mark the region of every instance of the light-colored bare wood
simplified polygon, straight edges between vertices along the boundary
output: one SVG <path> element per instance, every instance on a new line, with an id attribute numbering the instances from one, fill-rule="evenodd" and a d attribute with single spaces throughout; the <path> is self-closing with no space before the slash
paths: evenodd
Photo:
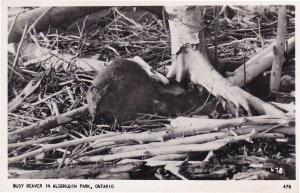
<path id="1" fill-rule="evenodd" d="M 277 35 L 276 44 L 273 49 L 274 58 L 273 61 L 271 74 L 270 83 L 270 90 L 273 91 L 279 91 L 280 85 L 281 73 L 284 60 L 285 44 L 286 31 L 287 21 L 287 13 L 286 6 L 284 5 L 282 6 L 281 6 L 278 12 L 278 20 Z"/>

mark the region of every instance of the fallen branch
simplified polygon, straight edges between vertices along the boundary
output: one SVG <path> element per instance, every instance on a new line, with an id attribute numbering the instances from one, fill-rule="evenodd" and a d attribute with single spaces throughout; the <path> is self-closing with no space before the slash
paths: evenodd
<path id="1" fill-rule="evenodd" d="M 136 145 L 124 146 L 117 147 L 112 149 L 111 152 L 114 153 L 126 152 L 131 151 L 145 149 L 149 149 L 162 147 L 174 145 L 193 144 L 199 144 L 212 141 L 215 140 L 225 138 L 230 136 L 230 134 L 228 133 L 220 133 L 215 132 L 213 133 L 203 134 L 194 136 L 171 139 L 165 142 L 152 142 L 154 143 Z"/>
<path id="2" fill-rule="evenodd" d="M 21 64 L 21 68 L 23 68 L 23 69 L 32 64 L 39 63 L 47 70 L 53 68 L 56 70 L 60 68 L 63 68 L 66 72 L 70 71 L 70 69 L 75 67 L 75 65 L 79 72 L 80 71 L 88 72 L 93 71 L 102 71 L 105 67 L 106 63 L 95 59 L 83 58 L 76 57 L 75 55 L 67 54 L 61 54 L 56 50 L 52 50 L 45 48 L 39 48 L 36 44 L 30 43 L 24 48 L 23 53 L 25 55 L 30 55 L 30 60 L 27 61 Z"/>
<path id="3" fill-rule="evenodd" d="M 255 138 L 270 139 L 274 138 L 275 139 L 281 139 L 285 137 L 283 134 L 277 133 L 259 133 L 252 138 Z"/>
<path id="4" fill-rule="evenodd" d="M 276 124 L 286 124 L 295 120 L 292 118 L 283 118 L 273 117 L 265 115 L 266 116 L 247 117 L 231 119 L 207 119 L 199 118 L 179 117 L 172 120 L 170 124 L 171 126 L 170 128 L 160 129 L 160 131 L 154 132 L 132 133 L 126 133 L 110 138 L 106 138 L 99 140 L 95 141 L 92 145 L 94 147 L 101 147 L 101 143 L 107 141 L 123 142 L 130 141 L 139 143 L 156 142 L 160 142 L 169 139 L 177 137 L 188 136 L 203 133 L 215 132 L 223 128 L 236 127 L 246 125 L 269 124 L 273 125 Z"/>
<path id="5" fill-rule="evenodd" d="M 89 137 L 83 138 L 67 141 L 55 144 L 48 144 L 38 149 L 21 155 L 14 157 L 8 159 L 8 163 L 15 163 L 21 160 L 26 158 L 35 156 L 40 154 L 46 152 L 56 149 L 61 148 L 73 146 L 80 144 L 89 142 L 106 137 L 111 137 L 119 134 L 117 133 L 110 133 L 112 134 L 100 135 Z"/>
<path id="6" fill-rule="evenodd" d="M 95 148 L 101 148 L 105 146 L 110 146 L 115 144 L 119 144 L 131 142 L 143 143 L 156 142 L 160 142 L 168 139 L 185 136 L 194 135 L 201 133 L 205 133 L 218 131 L 219 129 L 226 128 L 248 125 L 267 124 L 271 125 L 278 124 L 287 124 L 295 120 L 292 118 L 276 118 L 264 115 L 266 116 L 249 117 L 247 118 L 223 119 L 208 119 L 194 118 L 180 117 L 175 119 L 171 121 L 171 127 L 165 129 L 160 131 L 154 132 L 130 133 L 126 133 L 120 134 L 116 133 L 97 136 L 88 137 L 69 141 L 56 144 L 47 145 L 39 149 L 24 154 L 16 157 L 9 158 L 9 163 L 14 163 L 20 160 L 37 155 L 41 153 L 45 152 L 59 148 L 67 147 L 77 145 L 88 142 L 94 142 L 89 146 Z M 227 134 L 212 134 L 201 136 L 201 135 L 192 137 L 186 139 L 192 143 L 202 143 L 206 141 L 210 141 L 219 137 L 221 138 L 229 135 Z M 169 142 L 169 145 L 181 144 L 179 143 L 184 139 L 174 139 L 174 141 Z M 34 127 L 29 131 L 33 133 L 38 129 Z M 249 129 L 248 132 L 243 132 L 247 134 L 246 135 L 250 133 Z M 265 130 L 270 128 L 272 126 L 268 126 Z M 154 147 L 161 147 L 156 144 Z M 278 132 L 278 130 L 274 130 L 273 132 Z M 84 109 L 85 106 L 80 108 Z M 68 117 L 65 119 L 70 120 Z M 53 122 L 57 123 L 54 119 Z M 46 121 L 47 124 L 50 121 Z"/>
<path id="7" fill-rule="evenodd" d="M 236 134 L 241 135 L 249 133 L 254 129 L 259 133 L 264 132 L 273 127 L 275 125 L 246 125 L 239 128 L 234 130 L 234 131 Z M 277 133 L 283 134 L 286 135 L 295 135 L 296 129 L 295 131 L 295 126 L 283 126 L 282 124 L 278 124 L 282 126 L 274 128 L 272 130 L 272 132 Z M 225 132 L 229 129 L 223 129 L 219 131 Z"/>
<path id="8" fill-rule="evenodd" d="M 172 120 L 171 121 L 170 125 L 176 128 L 182 128 L 188 131 L 192 131 L 194 129 L 200 131 L 201 127 L 203 130 L 204 128 L 209 129 L 215 128 L 215 130 L 217 130 L 223 128 L 235 127 L 240 126 L 247 125 L 251 125 L 278 124 L 286 124 L 295 121 L 294 117 L 289 118 L 281 117 L 274 117 L 267 115 L 261 115 L 263 116 L 244 117 L 240 118 L 228 119 L 208 119 L 198 118 L 182 117 L 178 117 Z"/>
<path id="9" fill-rule="evenodd" d="M 22 146 L 33 145 L 42 143 L 50 141 L 60 139 L 62 139 L 68 136 L 65 133 L 64 135 L 60 135 L 52 137 L 48 137 L 39 139 L 31 140 L 24 142 L 9 144 L 8 143 L 8 147 L 9 149 Z"/>
<path id="10" fill-rule="evenodd" d="M 11 143 L 16 142 L 21 139 L 25 139 L 27 137 L 33 136 L 33 135 L 44 132 L 44 131 L 64 124 L 69 123 L 86 114 L 88 109 L 87 105 L 81 107 L 57 116 L 51 117 L 47 119 L 42 121 L 23 128 L 9 133 L 8 136 L 8 142 Z"/>
<path id="11" fill-rule="evenodd" d="M 199 144 L 221 139 L 232 136 L 232 133 L 228 132 L 216 132 L 212 133 L 204 134 L 194 136 L 171 139 L 165 142 L 152 142 L 154 143 L 135 145 L 121 146 L 110 149 L 112 153 L 116 153 L 127 152 L 136 150 L 149 149 L 168 146 L 174 145 L 193 144 Z M 279 133 L 259 133 L 253 136 L 253 138 L 282 138 L 286 137 L 283 134 Z M 173 154 L 170 154 L 170 156 L 166 155 L 167 156 L 157 157 L 157 159 L 168 159 L 172 160 L 171 157 L 174 158 L 180 158 L 184 157 L 181 153 L 180 155 L 182 156 L 176 156 L 177 154 L 173 157 Z M 243 132 L 239 131 L 238 133 L 248 134 L 252 132 L 248 128 L 247 132 Z"/>
<path id="12" fill-rule="evenodd" d="M 160 155 L 152 157 L 146 160 L 151 160 L 166 161 L 182 160 L 186 160 L 184 159 L 188 158 L 189 154 L 163 154 L 165 155 Z"/>
<path id="13" fill-rule="evenodd" d="M 21 50 L 21 48 L 25 39 L 28 29 L 29 25 L 28 27 L 28 20 L 27 20 L 24 27 L 21 38 L 21 42 L 20 40 L 17 51 L 15 56 L 14 61 L 11 68 L 11 72 L 10 72 L 8 80 L 9 82 L 10 83 L 14 73 L 15 69 L 16 68 L 18 63 L 19 57 Z M 11 28 L 10 30 L 12 30 Z"/>
<path id="14" fill-rule="evenodd" d="M 39 32 L 43 30 L 48 30 L 49 26 L 54 27 L 73 21 L 75 19 L 80 18 L 93 12 L 110 8 L 108 7 L 100 7 L 94 6 L 96 7 L 51 7 L 51 9 L 34 25 L 36 32 Z M 48 7 L 41 7 L 32 10 L 25 13 L 20 14 L 14 25 L 11 30 L 11 32 L 8 37 L 8 43 L 17 42 L 20 40 L 26 21 L 29 20 L 28 25 L 30 26 L 44 13 L 50 8 Z M 8 23 L 9 29 L 14 22 L 14 17 L 8 18 Z"/>
<path id="15" fill-rule="evenodd" d="M 284 103 L 272 102 L 269 103 L 271 104 L 277 107 L 277 108 L 282 109 L 290 113 L 295 113 L 295 104 L 293 102 L 288 104 Z"/>
<path id="16" fill-rule="evenodd" d="M 93 162 L 106 161 L 110 161 L 129 158 L 144 157 L 154 156 L 168 154 L 180 154 L 196 152 L 200 152 L 213 151 L 218 149 L 229 143 L 233 143 L 241 140 L 245 140 L 250 141 L 253 136 L 255 132 L 252 132 L 252 133 L 245 135 L 233 137 L 229 137 L 224 139 L 216 140 L 215 141 L 201 144 L 176 145 L 174 146 L 167 146 L 144 150 L 139 150 L 127 152 L 113 154 L 111 155 L 104 155 L 85 157 L 80 158 L 76 160 L 76 162 L 83 163 Z M 62 161 L 59 158 L 58 162 Z"/>
<path id="17" fill-rule="evenodd" d="M 274 57 L 273 54 L 273 45 L 274 47 L 276 41 L 269 46 L 265 49 L 254 56 L 245 63 L 245 66 L 243 65 L 235 70 L 232 76 L 228 77 L 227 80 L 233 84 L 237 86 L 242 87 L 249 83 L 250 82 L 260 74 L 268 69 L 272 66 L 272 62 Z M 289 53 L 293 50 L 295 49 L 295 37 L 292 37 L 288 39 L 287 44 L 288 45 L 287 49 L 287 53 Z"/>

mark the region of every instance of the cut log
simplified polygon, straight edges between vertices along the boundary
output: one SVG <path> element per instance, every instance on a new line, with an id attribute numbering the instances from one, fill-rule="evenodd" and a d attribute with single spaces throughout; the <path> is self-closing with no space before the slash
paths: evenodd
<path id="1" fill-rule="evenodd" d="M 8 29 L 14 23 L 14 25 L 8 38 L 8 43 L 17 42 L 19 41 L 22 35 L 26 22 L 29 21 L 29 27 L 37 20 L 38 20 L 34 27 L 37 33 L 43 30 L 48 30 L 49 26 L 54 27 L 58 26 L 64 23 L 67 23 L 96 11 L 100 11 L 109 8 L 107 7 L 99 7 L 95 6 L 93 7 L 51 7 L 49 10 L 49 7 L 42 7 L 34 9 L 23 14 L 20 14 L 18 18 L 15 23 L 14 22 L 14 17 L 9 18 L 8 23 Z M 44 16 L 40 18 L 45 12 L 48 12 Z"/>

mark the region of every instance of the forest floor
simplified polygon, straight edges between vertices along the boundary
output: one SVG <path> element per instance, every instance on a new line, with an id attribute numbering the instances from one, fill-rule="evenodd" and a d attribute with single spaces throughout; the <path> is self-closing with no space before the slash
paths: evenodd
<path id="1" fill-rule="evenodd" d="M 17 141 L 27 143 L 23 145 L 8 146 L 8 159 L 25 156 L 16 161 L 9 162 L 9 178 L 73 178 L 96 179 L 145 179 L 149 180 L 162 179 L 222 180 L 229 179 L 295 179 L 295 157 L 295 132 L 272 132 L 272 127 L 277 128 L 294 127 L 294 125 L 285 124 L 269 126 L 270 134 L 263 137 L 255 137 L 249 141 L 243 140 L 227 144 L 212 152 L 208 151 L 181 154 L 170 154 L 169 159 L 155 160 L 151 158 L 151 143 L 160 143 L 156 141 L 142 142 L 150 145 L 145 151 L 150 152 L 137 157 L 118 157 L 109 161 L 98 160 L 96 164 L 88 162 L 77 163 L 79 159 L 85 157 L 114 155 L 124 147 L 141 145 L 136 141 L 121 139 L 117 141 L 104 141 L 102 146 L 93 147 L 91 141 L 68 146 L 59 146 L 48 151 L 42 151 L 36 154 L 29 154 L 44 148 L 70 141 L 99 135 L 134 134 L 150 131 L 159 132 L 169 125 L 171 120 L 179 116 L 194 117 L 201 117 L 205 119 L 222 119 L 237 118 L 220 105 L 217 99 L 202 93 L 194 86 L 187 82 L 181 85 L 192 97 L 191 102 L 185 105 L 186 109 L 168 114 L 141 114 L 137 119 L 124 122 L 119 130 L 112 130 L 112 124 L 111 120 L 102 119 L 100 124 L 92 123 L 90 116 L 86 113 L 72 122 L 47 129 L 42 132 Z M 105 65 L 119 58 L 131 58 L 137 56 L 141 57 L 155 70 L 165 75 L 171 63 L 171 53 L 170 34 L 165 22 L 153 15 L 143 10 L 127 7 L 119 10 L 111 10 L 112 14 L 102 18 L 92 30 L 78 35 L 78 31 L 62 32 L 52 29 L 43 35 L 36 35 L 36 41 L 29 42 L 51 50 L 57 50 L 60 55 L 71 55 L 75 58 L 85 58 L 100 61 Z M 49 118 L 60 115 L 86 105 L 86 94 L 96 72 L 83 70 L 69 62 L 59 62 L 48 59 L 41 61 L 33 61 L 21 55 L 19 61 L 24 60 L 25 65 L 21 65 L 13 71 L 8 70 L 10 77 L 8 88 L 8 102 L 12 103 L 21 93 L 29 92 L 14 109 L 8 113 L 8 132 L 12 132 Z M 215 41 L 216 32 L 214 16 L 208 11 L 205 16 L 207 28 L 207 44 L 210 51 L 214 53 L 217 42 L 217 56 L 221 59 L 228 61 L 246 61 L 275 41 L 277 29 L 277 6 L 259 7 L 240 7 L 241 13 L 231 19 L 225 18 L 219 18 L 217 41 Z M 262 74 L 243 89 L 267 102 L 276 102 L 288 104 L 295 104 L 295 53 L 285 56 L 286 60 L 283 67 L 280 92 L 274 93 L 269 92 L 270 69 Z M 289 6 L 288 13 L 287 39 L 295 35 L 295 7 Z M 16 54 L 9 53 L 9 69 L 12 69 Z M 198 111 L 205 104 L 212 104 L 204 111 Z M 233 127 L 222 132 L 231 132 L 239 127 Z M 61 174 L 55 173 L 59 167 Z M 28 87 L 34 81 L 34 86 Z M 251 128 L 256 129 L 254 124 Z"/>

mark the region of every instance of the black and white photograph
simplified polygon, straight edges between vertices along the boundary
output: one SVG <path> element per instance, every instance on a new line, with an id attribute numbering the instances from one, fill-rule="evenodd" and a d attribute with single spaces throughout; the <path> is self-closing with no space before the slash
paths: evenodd
<path id="1" fill-rule="evenodd" d="M 4 168 L 2 172 L 8 182 L 13 182 L 9 190 L 16 191 L 37 191 L 41 188 L 51 191 L 73 190 L 114 191 L 120 181 L 148 183 L 155 181 L 172 181 L 175 185 L 168 188 L 176 190 L 176 183 L 182 181 L 191 181 L 198 184 L 210 182 L 210 187 L 205 187 L 205 191 L 217 190 L 218 182 L 227 183 L 270 182 L 266 189 L 253 192 L 267 192 L 274 189 L 279 192 L 297 192 L 296 181 L 296 103 L 295 16 L 296 4 L 242 4 L 185 4 L 167 3 L 154 5 L 140 4 L 106 4 L 102 1 L 93 6 L 86 4 L 61 6 L 8 4 L 1 9 L 5 12 L 5 24 L 2 17 L 2 62 L 2 68 L 6 68 L 1 81 L 7 97 L 3 117 L 2 139 L 7 138 L 1 151 Z M 35 183 L 36 179 L 46 183 Z M 228 187 L 228 191 L 237 189 Z"/>

